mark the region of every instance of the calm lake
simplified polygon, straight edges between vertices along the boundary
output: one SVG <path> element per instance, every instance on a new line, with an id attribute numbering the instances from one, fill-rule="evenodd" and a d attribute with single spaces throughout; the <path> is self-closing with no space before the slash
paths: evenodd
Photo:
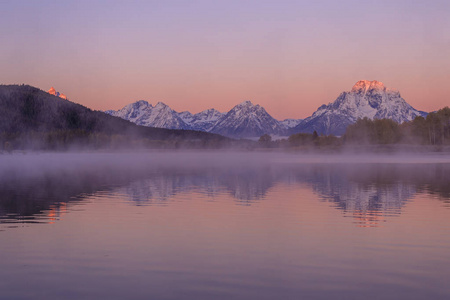
<path id="1" fill-rule="evenodd" d="M 311 155 L 268 153 L 169 152 L 163 153 L 26 154 L 0 155 L 0 299 L 328 299 L 450 299 L 450 154 L 374 156 L 357 154 L 345 155 Z"/>

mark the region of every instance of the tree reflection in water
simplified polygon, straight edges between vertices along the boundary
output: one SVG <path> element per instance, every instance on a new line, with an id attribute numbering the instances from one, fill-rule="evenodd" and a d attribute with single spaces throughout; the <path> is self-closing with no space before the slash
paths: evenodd
<path id="1" fill-rule="evenodd" d="M 182 167 L 159 165 L 153 168 L 146 165 L 125 166 L 120 164 L 93 165 L 85 164 L 69 168 L 49 168 L 33 174 L 12 172 L 0 177 L 0 223 L 16 223 L 53 222 L 68 210 L 67 206 L 83 203 L 87 197 L 98 194 L 107 197 L 119 194 L 135 205 L 171 205 L 171 199 L 179 193 L 190 192 L 202 193 L 208 198 L 214 199 L 225 193 L 232 196 L 236 200 L 236 204 L 250 206 L 259 201 L 271 201 L 266 198 L 267 191 L 278 184 L 309 186 L 318 195 L 319 199 L 332 203 L 335 208 L 343 211 L 345 216 L 354 218 L 355 222 L 362 226 L 376 226 L 390 217 L 399 215 L 403 206 L 418 193 L 430 194 L 446 203 L 450 203 L 450 166 L 445 164 L 312 164 L 282 165 L 261 163 L 247 165 L 243 164 L 229 165 L 225 167 L 193 165 Z"/>

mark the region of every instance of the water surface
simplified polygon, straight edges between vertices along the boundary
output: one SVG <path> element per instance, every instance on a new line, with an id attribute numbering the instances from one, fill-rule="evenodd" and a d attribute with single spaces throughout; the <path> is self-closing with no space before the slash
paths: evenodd
<path id="1" fill-rule="evenodd" d="M 450 295 L 450 188 L 450 159 L 444 154 L 413 156 L 303 156 L 291 154 L 237 153 L 171 153 L 104 154 L 53 154 L 0 156 L 0 299 L 343 299 L 448 299 Z"/>

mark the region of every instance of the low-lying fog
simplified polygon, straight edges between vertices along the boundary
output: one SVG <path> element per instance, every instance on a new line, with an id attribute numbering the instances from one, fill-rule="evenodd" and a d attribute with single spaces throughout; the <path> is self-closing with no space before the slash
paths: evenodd
<path id="1" fill-rule="evenodd" d="M 450 163 L 450 154 L 444 153 L 414 154 L 335 154 L 308 154 L 249 152 L 217 152 L 171 151 L 166 152 L 130 153 L 56 153 L 0 155 L 0 180 L 13 177 L 31 177 L 54 172 L 72 173 L 98 171 L 106 172 L 105 177 L 111 172 L 150 172 L 154 173 L 161 169 L 168 169 L 189 170 L 195 169 L 214 168 L 217 172 L 236 169 L 265 167 L 269 166 L 280 168 L 306 164 L 340 164 L 344 165 L 357 164 L 438 164 Z"/>
<path id="2" fill-rule="evenodd" d="M 55 189 L 61 186 L 92 185 L 107 185 L 122 184 L 149 177 L 179 175 L 187 176 L 198 175 L 209 177 L 218 177 L 228 175 L 237 175 L 235 180 L 244 181 L 250 181 L 254 178 L 264 176 L 288 177 L 293 174 L 310 174 L 332 169 L 342 174 L 350 174 L 352 178 L 388 179 L 395 175 L 398 179 L 403 180 L 414 177 L 415 182 L 435 181 L 446 182 L 446 176 L 438 174 L 436 170 L 445 166 L 445 170 L 450 169 L 450 155 L 441 153 L 420 154 L 370 155 L 366 154 L 338 155 L 316 155 L 284 153 L 244 152 L 217 152 L 170 151 L 166 152 L 130 153 L 56 153 L 0 155 L 0 185 L 11 185 L 24 184 L 29 181 L 50 185 Z"/>

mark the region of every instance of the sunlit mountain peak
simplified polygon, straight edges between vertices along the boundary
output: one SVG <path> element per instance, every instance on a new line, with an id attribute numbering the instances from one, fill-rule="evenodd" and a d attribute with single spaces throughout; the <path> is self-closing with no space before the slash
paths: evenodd
<path id="1" fill-rule="evenodd" d="M 67 96 L 57 91 L 56 91 L 54 87 L 52 87 L 46 92 L 48 93 L 55 96 L 59 97 L 63 99 L 66 99 L 67 101 Z"/>
<path id="2" fill-rule="evenodd" d="M 381 90 L 385 89 L 385 87 L 383 83 L 375 80 L 371 81 L 365 80 L 360 80 L 353 86 L 351 91 L 353 92 L 357 92 L 362 91 L 366 92 L 369 90 L 375 89 L 377 90 Z"/>

